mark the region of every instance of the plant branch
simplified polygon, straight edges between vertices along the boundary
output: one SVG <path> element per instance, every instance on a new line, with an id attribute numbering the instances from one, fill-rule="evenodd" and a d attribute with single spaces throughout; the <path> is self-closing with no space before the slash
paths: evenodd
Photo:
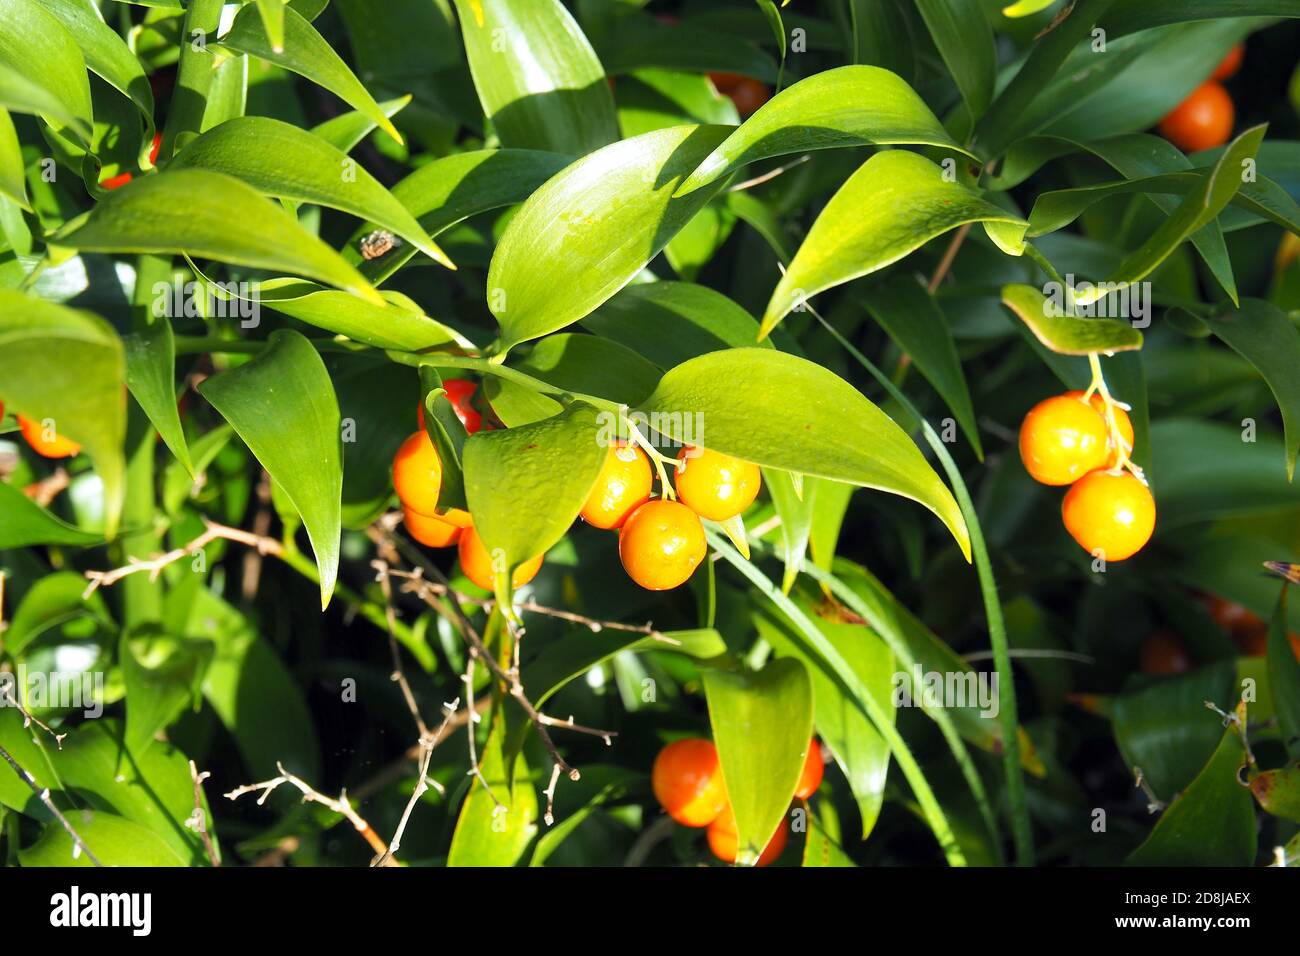
<path id="1" fill-rule="evenodd" d="M 70 836 L 74 845 L 74 857 L 83 852 L 95 867 L 102 867 L 103 863 L 94 855 L 67 819 L 52 801 L 49 788 L 40 788 L 34 779 L 13 757 L 8 750 L 0 745 L 0 755 L 31 790 Z"/>

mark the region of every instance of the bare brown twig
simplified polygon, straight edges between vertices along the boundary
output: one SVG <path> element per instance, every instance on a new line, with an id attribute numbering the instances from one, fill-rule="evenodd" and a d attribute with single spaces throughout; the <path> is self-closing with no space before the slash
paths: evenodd
<path id="1" fill-rule="evenodd" d="M 13 757 L 5 747 L 0 746 L 0 755 L 38 798 L 55 819 L 61 824 L 74 843 L 74 857 L 83 852 L 95 867 L 103 867 L 102 863 L 92 852 L 67 819 L 51 800 L 49 788 L 40 788 L 34 779 Z"/>
<path id="2" fill-rule="evenodd" d="M 211 776 L 209 772 L 199 772 L 194 761 L 190 759 L 189 766 L 193 783 L 195 805 L 193 815 L 185 822 L 185 826 L 199 833 L 212 866 L 219 867 L 221 863 L 206 824 L 206 814 L 202 807 L 203 797 L 202 782 Z"/>

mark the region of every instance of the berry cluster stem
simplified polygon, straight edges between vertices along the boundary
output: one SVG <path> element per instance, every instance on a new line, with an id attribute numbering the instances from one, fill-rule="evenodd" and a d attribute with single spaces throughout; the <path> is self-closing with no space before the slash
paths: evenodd
<path id="1" fill-rule="evenodd" d="M 1099 394 L 1103 401 L 1106 410 L 1105 414 L 1110 440 L 1117 450 L 1117 461 L 1111 472 L 1117 474 L 1126 469 L 1145 484 L 1142 468 L 1131 460 L 1132 447 L 1123 437 L 1119 429 L 1115 408 L 1121 404 L 1111 395 L 1104 379 L 1098 353 L 1093 352 L 1088 355 L 1092 378 L 1083 400 L 1088 402 L 1094 393 Z"/>
<path id="2" fill-rule="evenodd" d="M 655 466 L 662 489 L 663 496 L 669 500 L 675 500 L 675 493 L 674 488 L 667 475 L 667 466 L 676 467 L 676 460 L 668 458 L 660 453 L 654 446 L 640 431 L 635 424 L 627 415 L 627 406 L 620 406 L 620 416 L 629 436 L 634 443 L 645 451 Z"/>

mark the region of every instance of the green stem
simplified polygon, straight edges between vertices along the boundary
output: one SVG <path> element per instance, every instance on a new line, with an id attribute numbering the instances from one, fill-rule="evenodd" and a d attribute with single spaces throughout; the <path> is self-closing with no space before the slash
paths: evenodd
<path id="1" fill-rule="evenodd" d="M 889 746 L 892 754 L 912 789 L 927 821 L 951 866 L 966 866 L 966 859 L 945 815 L 912 753 L 892 722 L 849 664 L 800 608 L 751 562 L 746 560 L 720 535 L 710 529 L 707 533 L 713 547 L 779 608 L 801 632 L 849 690 L 858 704 Z"/>
<path id="2" fill-rule="evenodd" d="M 188 0 L 181 39 L 180 54 L 174 93 L 161 141 L 159 159 L 163 161 L 170 159 L 175 150 L 177 138 L 185 134 L 196 134 L 200 131 L 214 74 L 214 54 L 207 49 L 206 44 L 216 42 L 224 0 Z M 195 49 L 195 31 L 201 32 L 204 43 L 201 49 Z"/>
<path id="3" fill-rule="evenodd" d="M 927 440 L 942 464 L 967 524 L 971 549 L 980 583 L 999 686 L 999 710 L 1002 732 L 1002 754 L 1018 865 L 1033 866 L 1034 851 L 1022 769 L 1020 761 L 1019 722 L 1008 642 L 993 569 L 976 511 L 960 472 L 942 440 L 907 397 L 859 350 L 823 318 L 814 312 L 819 321 L 919 424 Z"/>

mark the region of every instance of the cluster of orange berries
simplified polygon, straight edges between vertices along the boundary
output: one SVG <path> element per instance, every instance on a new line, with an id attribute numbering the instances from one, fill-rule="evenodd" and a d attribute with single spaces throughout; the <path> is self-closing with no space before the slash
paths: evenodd
<path id="1" fill-rule="evenodd" d="M 683 448 L 677 462 L 675 484 L 677 499 L 652 498 L 653 474 L 647 453 L 634 444 L 612 444 L 580 515 L 592 527 L 619 532 L 619 557 L 630 578 L 650 591 L 674 588 L 687 581 L 706 556 L 707 544 L 701 518 L 723 522 L 741 513 L 754 501 L 762 485 L 759 466 L 703 448 Z M 440 514 L 436 508 L 441 488 L 442 467 L 438 453 L 424 429 L 422 406 L 419 412 L 420 428 L 403 442 L 393 460 L 393 483 L 403 508 L 405 526 L 414 539 L 430 547 L 458 546 L 462 570 L 476 585 L 492 591 L 494 577 L 491 558 L 473 526 L 472 515 L 454 507 Z M 471 404 L 476 385 L 458 379 L 443 382 L 450 402 L 470 435 L 482 429 L 482 416 Z M 532 580 L 542 565 L 541 555 L 515 568 L 511 585 L 517 589 Z"/>
<path id="2" fill-rule="evenodd" d="M 1216 68 L 1208 80 L 1199 86 L 1181 103 L 1160 121 L 1159 130 L 1166 138 L 1187 152 L 1206 150 L 1226 143 L 1230 137 L 1234 126 L 1234 104 L 1229 94 L 1220 82 L 1235 75 L 1242 63 L 1244 46 L 1239 42 L 1229 52 Z"/>
<path id="3" fill-rule="evenodd" d="M 41 421 L 30 419 L 18 413 L 16 416 L 22 435 L 31 448 L 42 456 L 53 459 L 60 459 L 75 456 L 80 450 L 80 445 L 63 436 L 52 429 L 46 429 Z M 5 408 L 4 403 L 0 400 L 0 419 L 4 418 Z"/>
<path id="4" fill-rule="evenodd" d="M 657 756 L 652 769 L 652 787 L 658 801 L 671 818 L 681 825 L 696 828 L 707 827 L 706 836 L 711 850 L 717 858 L 727 863 L 735 863 L 738 849 L 738 835 L 734 814 L 727 795 L 716 747 L 711 741 L 699 738 L 687 738 L 667 744 Z M 824 774 L 824 763 L 820 746 L 814 738 L 810 744 L 794 795 L 795 799 L 806 800 L 819 788 Z M 783 822 L 772 835 L 757 862 L 757 866 L 766 866 L 781 856 L 787 841 L 787 829 Z"/>
<path id="5" fill-rule="evenodd" d="M 1258 657 L 1266 654 L 1269 624 L 1244 606 L 1215 595 L 1201 595 L 1201 599 L 1211 617 L 1234 641 L 1244 656 Z M 1161 629 L 1149 634 L 1140 651 L 1139 664 L 1142 673 L 1155 676 L 1166 676 L 1184 673 L 1192 668 L 1193 660 L 1186 643 L 1178 633 L 1169 629 Z M 1294 657 L 1300 662 L 1300 634 L 1290 633 L 1288 637 Z"/>
<path id="6" fill-rule="evenodd" d="M 1139 551 L 1150 539 L 1155 525 L 1155 502 L 1144 480 L 1124 468 L 1134 437 L 1132 422 L 1123 407 L 1115 403 L 1108 404 L 1118 434 L 1113 434 L 1107 417 L 1107 401 L 1097 393 L 1086 399 L 1083 391 L 1073 391 L 1043 400 L 1026 415 L 1019 434 L 1019 450 L 1027 471 L 1039 482 L 1054 486 L 1071 485 L 1061 505 L 1065 528 L 1085 550 L 1108 561 L 1122 561 Z"/>

